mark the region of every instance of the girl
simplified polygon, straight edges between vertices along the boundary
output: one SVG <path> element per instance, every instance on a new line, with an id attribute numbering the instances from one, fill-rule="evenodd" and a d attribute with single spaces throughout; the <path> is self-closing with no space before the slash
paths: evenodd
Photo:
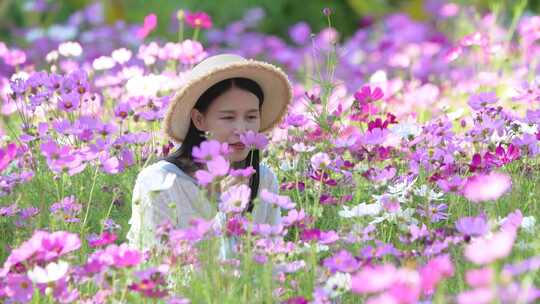
<path id="1" fill-rule="evenodd" d="M 155 227 L 166 219 L 176 228 L 188 227 L 191 219 L 200 218 L 210 219 L 214 217 L 219 225 L 224 225 L 225 216 L 204 197 L 195 177 L 195 171 L 203 168 L 200 163 L 195 162 L 192 154 L 193 148 L 208 139 L 212 139 L 229 145 L 229 160 L 233 168 L 245 168 L 251 164 L 255 171 L 248 180 L 230 177 L 225 178 L 221 184 L 221 189 L 211 189 L 219 199 L 219 194 L 233 184 L 244 183 L 251 188 L 251 196 L 246 212 L 251 212 L 255 223 L 279 224 L 281 217 L 279 208 L 262 200 L 257 204 L 252 203 L 263 188 L 278 193 L 278 183 L 275 175 L 268 166 L 259 163 L 260 152 L 256 149 L 250 150 L 240 141 L 239 133 L 247 131 L 262 132 L 269 131 L 282 119 L 292 98 L 292 89 L 287 76 L 278 68 L 268 63 L 246 59 L 229 53 L 206 58 L 191 70 L 187 82 L 172 100 L 167 111 L 162 127 L 165 134 L 175 143 L 181 143 L 180 147 L 167 157 L 143 169 L 137 177 L 133 192 L 132 203 L 132 214 L 127 238 L 131 244 L 141 249 L 146 249 L 159 243 L 155 235 Z M 220 256 L 224 258 L 230 255 L 232 242 L 223 240 Z M 210 134 L 210 138 L 204 134 Z"/>

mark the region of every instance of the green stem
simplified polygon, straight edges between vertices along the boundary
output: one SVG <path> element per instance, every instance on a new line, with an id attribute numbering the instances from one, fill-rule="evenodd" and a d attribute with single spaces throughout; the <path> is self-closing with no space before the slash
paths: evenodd
<path id="1" fill-rule="evenodd" d="M 96 179 L 99 167 L 99 165 L 96 165 L 92 181 L 92 184 L 86 209 L 84 219 L 81 228 L 81 232 L 82 232 L 84 228 L 87 221 L 91 204 L 93 195 L 94 187 L 95 187 Z"/>

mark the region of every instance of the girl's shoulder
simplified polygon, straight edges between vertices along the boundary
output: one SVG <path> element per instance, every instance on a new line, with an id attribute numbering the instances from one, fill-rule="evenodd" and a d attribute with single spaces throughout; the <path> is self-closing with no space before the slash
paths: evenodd
<path id="1" fill-rule="evenodd" d="M 175 182 L 192 183 L 197 182 L 191 177 L 175 165 L 165 160 L 160 160 L 142 169 L 139 173 L 136 180 L 136 185 L 149 191 L 154 191 L 165 190 L 171 187 Z"/>

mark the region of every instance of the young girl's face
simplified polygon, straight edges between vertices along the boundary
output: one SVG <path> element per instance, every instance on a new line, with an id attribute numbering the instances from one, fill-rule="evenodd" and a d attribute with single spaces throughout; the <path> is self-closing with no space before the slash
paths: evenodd
<path id="1" fill-rule="evenodd" d="M 240 136 L 236 133 L 242 133 L 250 130 L 258 133 L 260 126 L 260 119 L 259 100 L 253 93 L 234 87 L 213 101 L 204 115 L 194 108 L 191 112 L 191 116 L 195 125 L 199 130 L 206 131 L 211 133 L 211 138 L 219 141 L 228 143 L 231 151 L 230 161 L 234 162 L 243 161 L 247 156 L 249 151 L 240 141 Z"/>

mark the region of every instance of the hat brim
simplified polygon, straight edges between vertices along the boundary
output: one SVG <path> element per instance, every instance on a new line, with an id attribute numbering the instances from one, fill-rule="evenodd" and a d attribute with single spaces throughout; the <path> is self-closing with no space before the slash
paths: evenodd
<path id="1" fill-rule="evenodd" d="M 217 83 L 228 78 L 241 77 L 250 79 L 258 83 L 263 91 L 264 95 L 264 99 L 261 111 L 261 123 L 260 132 L 268 131 L 277 125 L 285 114 L 292 98 L 292 87 L 286 75 L 280 68 L 268 63 L 248 59 L 242 61 L 218 66 L 195 78 L 189 80 L 178 92 L 171 101 L 164 119 L 163 128 L 163 132 L 173 141 L 179 143 L 183 142 L 189 128 L 191 120 L 190 112 L 199 98 L 208 88 Z"/>

